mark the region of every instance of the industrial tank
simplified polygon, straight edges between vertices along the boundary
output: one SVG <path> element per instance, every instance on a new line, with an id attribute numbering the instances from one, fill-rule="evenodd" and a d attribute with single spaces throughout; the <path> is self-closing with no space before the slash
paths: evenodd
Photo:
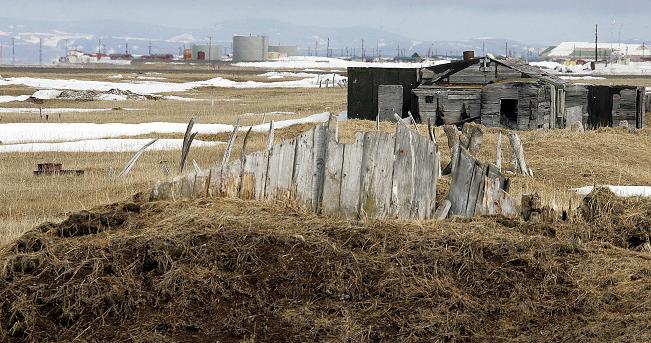
<path id="1" fill-rule="evenodd" d="M 280 45 L 276 46 L 269 46 L 268 50 L 270 53 L 274 52 L 279 54 L 282 56 L 297 56 L 298 54 L 298 47 L 296 46 L 283 46 Z"/>
<path id="2" fill-rule="evenodd" d="M 221 59 L 222 53 L 223 48 L 218 45 L 210 45 L 204 44 L 206 45 L 192 45 L 192 60 L 207 60 L 216 61 Z"/>
<path id="3" fill-rule="evenodd" d="M 267 60 L 268 48 L 268 38 L 265 36 L 233 36 L 233 62 L 259 62 Z"/>

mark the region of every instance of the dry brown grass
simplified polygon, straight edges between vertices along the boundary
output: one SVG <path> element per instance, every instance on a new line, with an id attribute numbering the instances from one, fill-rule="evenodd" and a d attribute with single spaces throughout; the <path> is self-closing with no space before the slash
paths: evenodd
<path id="1" fill-rule="evenodd" d="M 497 218 L 444 221 L 349 221 L 327 218 L 278 204 L 210 198 L 187 201 L 149 203 L 131 200 L 73 214 L 61 224 L 44 224 L 0 251 L 0 340 L 11 342 L 32 341 L 67 342 L 71 341 L 234 342 L 253 338 L 264 342 L 325 341 L 371 342 L 383 341 L 438 342 L 502 341 L 531 342 L 546 341 L 645 342 L 651 339 L 648 327 L 651 316 L 651 259 L 649 255 L 610 245 L 611 236 L 590 235 L 590 223 L 534 225 Z"/>

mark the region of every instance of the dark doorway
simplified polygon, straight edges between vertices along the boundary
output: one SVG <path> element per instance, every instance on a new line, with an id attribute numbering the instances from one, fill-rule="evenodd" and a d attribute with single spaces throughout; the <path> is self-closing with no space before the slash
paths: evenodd
<path id="1" fill-rule="evenodd" d="M 500 104 L 500 115 L 509 121 L 517 122 L 518 108 L 518 99 L 501 99 Z"/>
<path id="2" fill-rule="evenodd" d="M 613 101 L 610 87 L 606 86 L 590 86 L 588 94 L 588 111 L 589 115 L 588 120 L 588 126 L 592 128 L 605 127 L 612 126 L 612 117 Z"/>

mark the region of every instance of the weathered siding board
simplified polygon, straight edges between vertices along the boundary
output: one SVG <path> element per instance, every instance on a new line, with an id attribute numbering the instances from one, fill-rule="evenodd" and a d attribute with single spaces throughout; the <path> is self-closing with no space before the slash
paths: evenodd
<path id="1" fill-rule="evenodd" d="M 477 167 L 475 159 L 471 156 L 465 148 L 460 148 L 460 151 L 456 171 L 453 175 L 448 196 L 448 200 L 452 203 L 450 210 L 450 215 L 465 215 L 468 207 L 469 193 L 475 171 Z"/>
<path id="2" fill-rule="evenodd" d="M 269 155 L 267 151 L 259 151 L 246 156 L 243 170 L 241 184 L 240 197 L 244 199 L 251 199 L 262 200 L 264 197 L 264 192 L 266 183 Z M 213 168 L 213 180 L 215 174 L 214 172 L 215 168 Z"/>
<path id="3" fill-rule="evenodd" d="M 265 192 L 265 197 L 269 199 L 286 200 L 291 199 L 292 181 L 296 139 L 292 139 L 281 142 L 273 147 L 270 152 L 268 170 L 267 174 Z"/>
<path id="4" fill-rule="evenodd" d="M 438 158 L 436 143 L 417 135 L 415 156 L 414 195 L 411 213 L 411 218 L 419 220 L 428 219 L 432 218 L 433 213 L 435 210 L 435 198 L 440 162 Z"/>
<path id="5" fill-rule="evenodd" d="M 325 160 L 323 184 L 323 189 L 321 213 L 326 214 L 333 215 L 337 214 L 339 210 L 339 206 L 341 190 L 341 174 L 344 156 L 344 144 L 338 144 L 336 121 L 332 120 L 329 124 L 327 134 L 327 141 L 325 155 Z"/>
<path id="6" fill-rule="evenodd" d="M 359 132 L 355 134 L 355 143 L 344 145 L 343 162 L 341 174 L 341 191 L 339 203 L 340 209 L 340 213 L 343 217 L 350 218 L 357 218 L 359 213 L 359 205 L 362 173 L 361 168 L 364 149 L 364 134 Z"/>
<path id="7" fill-rule="evenodd" d="M 317 128 L 313 128 L 313 129 L 300 135 L 300 136 L 296 138 L 296 151 L 295 153 L 293 183 L 295 187 L 295 198 L 297 202 L 302 204 L 309 208 L 313 208 L 313 203 L 314 175 L 316 167 L 314 149 L 314 138 Z"/>
<path id="8" fill-rule="evenodd" d="M 401 218 L 410 218 L 414 198 L 415 184 L 415 156 L 414 141 L 416 137 L 412 137 L 412 131 L 407 127 L 403 125 L 398 125 L 395 137 L 395 144 L 394 153 L 395 159 L 393 163 L 392 188 L 392 213 Z"/>
<path id="9" fill-rule="evenodd" d="M 325 174 L 325 159 L 327 140 L 327 126 L 324 124 L 316 127 L 314 135 L 313 151 L 314 155 L 314 164 L 313 185 L 312 192 L 313 190 L 312 198 L 313 210 L 318 213 L 321 208 L 321 202 L 323 191 L 323 182 Z"/>
<path id="10" fill-rule="evenodd" d="M 230 198 L 235 198 L 239 197 L 239 193 L 241 181 L 242 169 L 242 165 L 240 160 L 235 160 L 237 161 L 232 161 L 224 166 L 221 175 L 221 183 L 220 196 Z"/>
<path id="11" fill-rule="evenodd" d="M 362 187 L 360 203 L 360 217 L 372 219 L 386 217 L 390 212 L 392 188 L 393 156 L 395 144 L 395 140 L 394 136 L 386 133 L 378 132 L 367 132 L 364 137 L 364 149 L 361 168 L 362 176 Z"/>

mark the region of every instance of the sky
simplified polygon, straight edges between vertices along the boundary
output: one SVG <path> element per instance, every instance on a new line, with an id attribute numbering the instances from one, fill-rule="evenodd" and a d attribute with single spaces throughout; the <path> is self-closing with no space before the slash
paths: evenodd
<path id="1" fill-rule="evenodd" d="M 361 26 L 377 28 L 400 34 L 415 40 L 460 40 L 482 37 L 495 37 L 512 39 L 534 43 L 552 43 L 562 41 L 591 41 L 594 36 L 594 24 L 600 24 L 602 41 L 625 39 L 651 39 L 651 25 L 648 18 L 651 8 L 650 0 L 452 0 L 445 1 L 399 0 L 272 0 L 265 1 L 243 0 L 128 0 L 0 0 L 0 17 L 22 20 L 57 21 L 110 20 L 131 21 L 180 28 L 200 28 L 231 20 L 264 18 L 283 21 L 291 24 L 312 25 L 323 27 L 340 27 Z"/>

